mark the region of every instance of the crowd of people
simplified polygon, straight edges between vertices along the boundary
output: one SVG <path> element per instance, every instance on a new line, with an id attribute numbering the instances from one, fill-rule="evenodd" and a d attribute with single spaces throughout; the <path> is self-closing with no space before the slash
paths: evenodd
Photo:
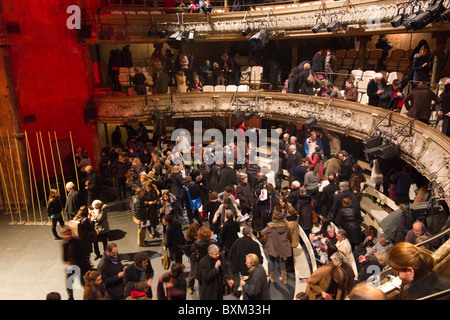
<path id="1" fill-rule="evenodd" d="M 278 154 L 272 154 L 270 166 L 260 166 L 251 161 L 229 163 L 219 161 L 208 165 L 204 157 L 188 163 L 181 161 L 183 153 L 218 154 L 236 151 L 236 145 L 186 146 L 175 151 L 174 145 L 166 145 L 158 136 L 158 127 L 154 119 L 156 140 L 151 140 L 142 125 L 137 129 L 127 125 L 128 139 L 125 147 L 105 148 L 100 166 L 102 180 L 110 179 L 116 188 L 118 199 L 127 199 L 137 229 L 136 244 L 140 247 L 147 247 L 154 238 L 162 238 L 170 269 L 159 277 L 157 287 L 157 299 L 186 299 L 186 295 L 194 293 L 197 281 L 200 300 L 221 300 L 229 293 L 246 300 L 259 299 L 270 299 L 268 284 L 275 283 L 277 272 L 281 275 L 279 279 L 285 286 L 288 282 L 288 274 L 294 272 L 294 248 L 305 243 L 299 233 L 299 227 L 305 232 L 314 250 L 318 266 L 309 279 L 302 299 L 345 299 L 353 289 L 368 279 L 374 266 L 383 270 L 393 258 L 389 254 L 394 245 L 406 242 L 414 245 L 431 236 L 429 229 L 424 222 L 414 220 L 409 209 L 411 185 L 418 181 L 411 173 L 411 168 L 405 165 L 400 172 L 392 169 L 386 173 L 386 165 L 381 158 L 373 160 L 370 178 L 366 178 L 354 155 L 342 149 L 341 138 L 336 134 L 318 129 L 287 127 L 277 128 L 281 134 Z M 80 268 L 85 290 L 84 299 L 151 299 L 154 270 L 147 253 L 143 251 L 136 254 L 133 265 L 124 266 L 117 254 L 117 244 L 108 241 L 109 226 L 107 216 L 108 206 L 99 200 L 101 193 L 98 187 L 90 189 L 91 183 L 100 179 L 91 166 L 86 166 L 82 182 L 83 190 L 78 190 L 72 182 L 67 183 L 68 197 L 65 208 L 71 222 L 63 227 L 64 261 Z M 365 182 L 370 183 L 395 201 L 401 208 L 401 220 L 389 234 L 368 225 L 363 231 L 361 211 L 362 188 Z M 62 206 L 49 210 L 55 230 Z M 97 268 L 93 270 L 90 260 L 91 251 L 95 253 L 95 259 L 101 259 Z M 190 266 L 188 278 L 184 277 L 183 257 L 188 259 Z M 432 243 L 422 250 L 429 255 L 440 243 Z M 250 143 L 245 158 L 255 156 Z M 183 220 L 188 224 L 188 230 L 183 230 Z M 245 131 L 245 120 L 239 126 Z M 267 273 L 262 265 L 267 260 Z M 68 288 L 69 297 L 73 298 L 73 292 Z M 60 204 L 53 196 L 52 203 Z M 103 252 L 98 248 L 101 241 Z"/>

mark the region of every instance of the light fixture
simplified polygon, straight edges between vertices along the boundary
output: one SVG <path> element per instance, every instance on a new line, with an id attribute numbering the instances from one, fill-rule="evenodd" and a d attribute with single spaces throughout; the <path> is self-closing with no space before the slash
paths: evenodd
<path id="1" fill-rule="evenodd" d="M 247 28 L 242 31 L 242 34 L 245 38 L 251 31 L 251 29 L 248 25 Z"/>
<path id="2" fill-rule="evenodd" d="M 365 149 L 367 149 L 378 148 L 382 143 L 382 139 L 380 135 L 369 138 L 368 139 L 363 141 L 362 143 Z"/>
<path id="3" fill-rule="evenodd" d="M 312 32 L 314 33 L 318 33 L 320 30 L 325 28 L 325 25 L 323 21 L 322 22 L 322 18 L 318 18 L 316 22 L 316 25 L 312 28 Z"/>
<path id="4" fill-rule="evenodd" d="M 268 36 L 268 32 L 266 29 L 262 29 L 251 37 L 249 40 L 250 45 L 254 48 L 257 49 L 262 49 L 268 42 L 269 41 Z"/>
<path id="5" fill-rule="evenodd" d="M 313 127 L 317 122 L 316 118 L 313 117 L 305 121 L 303 125 L 307 128 L 309 128 L 309 129 Z"/>
<path id="6" fill-rule="evenodd" d="M 397 12 L 397 16 L 393 18 L 390 22 L 392 26 L 392 27 L 396 28 L 401 26 L 406 19 L 408 18 L 408 14 L 406 14 L 405 9 L 405 7 L 401 8 L 399 8 Z M 400 11 L 402 8 L 404 12 L 400 13 Z"/>
<path id="7" fill-rule="evenodd" d="M 337 18 L 331 21 L 331 23 L 326 27 L 328 28 L 326 28 L 328 32 L 332 33 L 333 32 L 341 26 L 341 23 Z"/>
<path id="8" fill-rule="evenodd" d="M 245 112 L 244 117 L 246 120 L 250 120 L 252 118 L 256 116 L 256 113 L 254 109 L 252 108 L 250 108 Z"/>
<path id="9" fill-rule="evenodd" d="M 194 42 L 195 34 L 195 30 L 193 29 L 191 29 L 188 34 L 188 41 L 190 42 Z"/>
<path id="10" fill-rule="evenodd" d="M 430 7 L 430 8 L 419 14 L 417 16 L 410 20 L 409 24 L 412 29 L 416 31 L 425 27 L 432 22 L 438 18 L 440 18 L 441 12 L 442 14 L 445 9 L 445 8 L 442 3 L 442 1 L 439 1 L 439 2 Z"/>
<path id="11" fill-rule="evenodd" d="M 419 6 L 417 12 L 414 12 L 415 8 L 414 6 L 411 10 L 411 13 L 406 20 L 405 18 L 403 24 L 405 28 L 405 31 L 408 31 L 413 28 L 412 27 L 410 23 L 415 19 L 415 17 L 421 13 L 422 13 L 422 11 L 420 5 Z"/>
<path id="12" fill-rule="evenodd" d="M 232 117 L 236 119 L 241 117 L 243 114 L 243 112 L 238 108 L 234 110 L 232 114 Z"/>
<path id="13" fill-rule="evenodd" d="M 168 110 L 165 114 L 166 119 L 167 118 L 171 118 L 177 113 L 172 109 Z"/>
<path id="14" fill-rule="evenodd" d="M 168 45 L 172 48 L 175 49 L 181 49 L 186 40 L 185 37 L 184 32 L 180 31 L 176 31 L 175 33 L 170 36 L 169 37 L 167 40 Z"/>
<path id="15" fill-rule="evenodd" d="M 399 154 L 399 150 L 397 146 L 394 144 L 392 143 L 388 143 L 378 147 L 379 155 L 378 153 L 379 157 L 380 157 L 385 160 L 388 160 L 395 157 Z"/>

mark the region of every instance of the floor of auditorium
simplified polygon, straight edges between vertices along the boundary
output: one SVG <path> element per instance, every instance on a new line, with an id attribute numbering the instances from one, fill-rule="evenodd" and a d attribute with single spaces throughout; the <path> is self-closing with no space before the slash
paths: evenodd
<path id="1" fill-rule="evenodd" d="M 62 260 L 62 241 L 55 240 L 51 232 L 51 224 L 11 224 L 11 217 L 9 212 L 4 212 L 0 217 L 0 231 L 2 247 L 0 251 L 0 300 L 43 300 L 48 292 L 54 291 L 59 292 L 64 300 L 68 298 L 65 286 L 65 266 Z M 137 226 L 133 221 L 129 206 L 130 197 L 120 201 L 114 199 L 113 192 L 110 186 L 104 184 L 105 196 L 111 200 L 101 198 L 109 206 L 108 219 L 110 227 L 109 240 L 117 243 L 120 256 L 124 264 L 131 264 L 135 253 L 144 250 L 148 252 L 155 272 L 155 276 L 152 288 L 154 298 L 156 299 L 157 280 L 160 274 L 166 271 L 161 267 L 161 238 L 147 239 L 150 243 L 150 247 L 138 247 L 136 242 L 137 236 Z M 288 282 L 285 286 L 279 279 L 279 273 L 277 272 L 275 283 L 269 286 L 272 300 L 292 300 L 297 292 L 304 290 L 305 284 L 299 282 L 299 278 L 309 277 L 310 273 L 307 260 L 303 250 L 300 247 L 294 250 L 296 271 L 288 273 Z M 77 301 L 82 299 L 83 289 L 74 289 L 74 296 Z M 198 300 L 198 290 L 191 295 L 187 295 L 187 300 Z M 91 262 L 95 268 L 99 261 L 94 261 L 95 254 L 91 253 Z M 28 211 L 29 221 L 35 221 L 33 212 Z M 41 222 L 40 211 L 36 210 L 36 221 Z M 186 257 L 182 257 L 187 267 L 185 271 L 189 272 L 189 264 Z M 228 295 L 223 299 L 230 300 L 238 299 L 232 295 Z M 26 212 L 22 212 L 22 221 L 28 221 Z M 184 231 L 188 225 L 188 221 L 183 221 Z M 43 221 L 47 221 L 47 216 L 43 210 Z M 16 215 L 14 221 L 20 221 Z M 197 281 L 194 288 L 198 289 Z M 57 231 L 61 230 L 58 224 Z M 103 250 L 101 244 L 99 250 Z"/>

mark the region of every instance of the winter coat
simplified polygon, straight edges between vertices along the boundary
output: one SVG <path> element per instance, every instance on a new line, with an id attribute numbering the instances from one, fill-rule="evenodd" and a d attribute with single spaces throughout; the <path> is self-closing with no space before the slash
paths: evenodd
<path id="1" fill-rule="evenodd" d="M 359 210 L 349 207 L 351 208 L 343 208 L 339 210 L 338 215 L 339 216 L 338 220 L 340 220 L 340 224 L 347 234 L 347 238 L 352 245 L 360 244 L 362 240 L 361 224 L 362 220 L 361 214 Z"/>
<path id="2" fill-rule="evenodd" d="M 427 85 L 423 85 L 419 84 L 416 88 L 414 88 L 410 94 L 405 98 L 404 103 L 405 108 L 408 109 L 407 116 L 416 119 L 430 120 L 432 105 L 432 101 L 437 102 L 438 98 L 436 94 L 432 91 L 430 89 Z"/>
<path id="3" fill-rule="evenodd" d="M 236 173 L 233 168 L 226 166 L 221 169 L 219 176 L 217 192 L 221 193 L 222 192 L 223 192 L 226 186 L 229 186 L 234 187 L 234 185 L 237 185 L 237 177 Z"/>
<path id="4" fill-rule="evenodd" d="M 218 237 L 218 242 L 219 246 L 224 252 L 228 252 L 228 251 L 236 240 L 238 239 L 238 232 L 240 232 L 240 226 L 239 222 L 232 220 L 227 220 L 223 225 L 220 231 L 220 233 Z"/>
<path id="5" fill-rule="evenodd" d="M 380 95 L 377 92 L 381 85 L 381 90 L 384 90 L 386 87 L 386 80 L 382 77 L 381 80 L 380 85 L 377 84 L 374 79 L 372 79 L 368 82 L 367 86 L 368 104 L 369 105 L 377 107 L 379 106 L 380 99 Z"/>
<path id="6" fill-rule="evenodd" d="M 141 281 L 153 278 L 154 274 L 154 270 L 152 267 L 151 261 L 149 258 L 147 268 L 141 272 L 146 272 L 143 280 L 141 278 L 141 273 L 140 268 L 136 266 L 136 262 L 130 265 L 125 269 L 123 280 L 124 286 L 124 296 L 127 297 L 129 296 L 131 291 L 134 290 L 135 284 Z M 150 287 L 147 294 L 149 298 L 152 298 L 152 291 Z"/>
<path id="7" fill-rule="evenodd" d="M 298 216 L 296 215 L 294 216 L 289 216 L 286 218 L 288 225 L 289 231 L 288 238 L 290 242 L 292 248 L 296 248 L 300 242 L 299 225 L 298 220 Z"/>
<path id="8" fill-rule="evenodd" d="M 245 256 L 250 253 L 253 253 L 257 255 L 261 264 L 263 262 L 263 258 L 261 254 L 261 249 L 259 243 L 255 241 L 249 236 L 244 236 L 235 240 L 228 253 L 228 259 L 230 263 L 230 267 L 232 274 L 237 274 L 240 272 L 242 275 L 246 275 L 248 273 L 248 269 L 245 263 Z"/>
<path id="9" fill-rule="evenodd" d="M 95 230 L 97 234 L 98 235 L 106 233 L 110 231 L 110 229 L 107 217 L 107 205 L 103 204 L 99 211 L 98 215 L 95 220 Z"/>
<path id="10" fill-rule="evenodd" d="M 212 258 L 209 254 L 205 255 L 199 262 L 198 266 L 199 274 L 199 296 L 200 300 L 222 300 L 225 292 L 226 281 L 232 278 L 228 261 L 224 257 L 222 253 L 220 253 L 219 258 L 221 262 L 221 267 L 218 269 L 215 268 L 215 264 L 217 260 Z"/>
<path id="11" fill-rule="evenodd" d="M 297 203 L 295 207 L 295 209 L 298 213 L 299 217 L 298 220 L 299 224 L 303 230 L 308 231 L 306 230 L 311 230 L 313 226 L 312 217 L 312 204 L 311 206 L 312 199 L 311 195 L 307 194 L 300 194 Z"/>
<path id="12" fill-rule="evenodd" d="M 260 263 L 256 266 L 251 268 L 249 272 L 249 278 L 245 281 L 245 285 L 242 287 L 243 293 L 243 300 L 270 300 L 270 296 L 269 289 L 267 283 L 267 276 L 266 272 L 264 268 Z"/>
<path id="13" fill-rule="evenodd" d="M 289 229 L 288 225 L 286 221 L 282 220 L 283 221 L 275 221 L 269 222 L 265 228 L 261 231 L 261 235 L 268 235 L 267 241 L 264 246 L 264 250 L 267 255 L 274 257 L 278 257 L 287 258 L 292 255 L 291 245 L 289 239 Z"/>
<path id="14" fill-rule="evenodd" d="M 327 292 L 329 288 L 332 281 L 332 277 L 331 273 L 334 267 L 328 266 L 324 266 L 315 270 L 309 277 L 307 286 L 305 292 L 308 294 L 309 300 L 322 300 L 322 291 Z M 347 292 L 348 278 L 343 284 L 337 287 L 336 290 L 335 300 L 344 300 L 346 296 Z M 346 275 L 345 270 L 343 273 Z"/>
<path id="15" fill-rule="evenodd" d="M 173 223 L 168 226 L 167 225 L 166 234 L 166 239 L 165 246 L 169 249 L 169 253 L 172 259 L 178 256 L 182 256 L 182 254 L 180 246 L 184 245 L 185 243 L 185 239 L 184 235 L 182 231 L 182 227 L 180 223 L 176 221 L 173 222 Z"/>
<path id="16" fill-rule="evenodd" d="M 239 200 L 239 205 L 241 209 L 247 208 L 251 208 L 252 207 L 253 199 L 253 195 L 250 184 L 248 182 L 246 183 L 239 181 L 236 188 L 236 195 Z"/>
<path id="17" fill-rule="evenodd" d="M 431 60 L 429 56 L 422 56 L 418 53 L 418 54 L 414 55 L 412 66 L 411 68 L 414 72 L 413 77 L 413 81 L 423 81 L 428 82 L 430 79 L 430 74 L 429 74 L 432 69 L 431 68 Z M 428 63 L 428 65 L 424 67 L 422 66 L 426 63 Z"/>
<path id="18" fill-rule="evenodd" d="M 177 199 L 180 199 L 183 192 L 184 183 L 184 179 L 182 177 L 180 173 L 173 173 L 171 174 L 170 175 L 170 179 L 172 188 L 171 193 L 174 194 Z"/>
<path id="19" fill-rule="evenodd" d="M 111 300 L 119 300 L 123 298 L 124 289 L 123 282 L 123 278 L 118 277 L 118 273 L 123 271 L 124 267 L 119 256 L 117 257 L 117 263 L 113 263 L 109 255 L 108 254 L 104 254 L 97 267 L 97 270 L 101 273 L 103 282 L 105 283 L 107 291 Z"/>
<path id="20" fill-rule="evenodd" d="M 307 79 L 310 74 L 311 73 L 314 77 L 315 75 L 315 74 L 310 68 L 306 68 L 300 73 L 299 77 L 299 81 L 300 91 L 301 94 L 309 95 L 313 95 L 314 93 L 314 83 L 312 84 L 307 81 Z"/>

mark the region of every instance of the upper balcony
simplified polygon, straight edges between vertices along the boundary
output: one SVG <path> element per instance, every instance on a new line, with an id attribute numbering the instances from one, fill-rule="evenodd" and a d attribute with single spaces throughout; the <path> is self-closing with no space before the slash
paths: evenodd
<path id="1" fill-rule="evenodd" d="M 224 41 L 240 41 L 246 38 L 241 32 L 249 27 L 254 31 L 266 29 L 271 40 L 277 40 L 345 36 L 355 36 L 414 32 L 416 28 L 422 32 L 448 31 L 448 23 L 440 19 L 433 19 L 429 24 L 406 30 L 405 26 L 395 27 L 390 22 L 401 13 L 414 13 L 420 10 L 426 11 L 428 2 L 424 1 L 365 0 L 345 1 L 281 2 L 270 5 L 264 3 L 250 7 L 248 11 L 229 12 L 231 7 L 228 2 L 220 3 L 209 13 L 186 13 L 178 8 L 157 8 L 157 4 L 152 1 L 153 7 L 149 7 L 143 0 L 110 0 L 108 6 L 99 8 L 98 10 L 86 9 L 84 16 L 84 28 L 81 37 L 88 44 L 111 42 L 120 43 L 149 43 L 166 42 L 165 35 L 178 31 L 195 30 L 195 41 L 205 42 Z M 444 1 L 440 12 L 449 7 L 448 1 Z M 327 31 L 327 25 L 336 24 L 333 30 Z M 312 29 L 323 23 L 319 31 Z"/>

